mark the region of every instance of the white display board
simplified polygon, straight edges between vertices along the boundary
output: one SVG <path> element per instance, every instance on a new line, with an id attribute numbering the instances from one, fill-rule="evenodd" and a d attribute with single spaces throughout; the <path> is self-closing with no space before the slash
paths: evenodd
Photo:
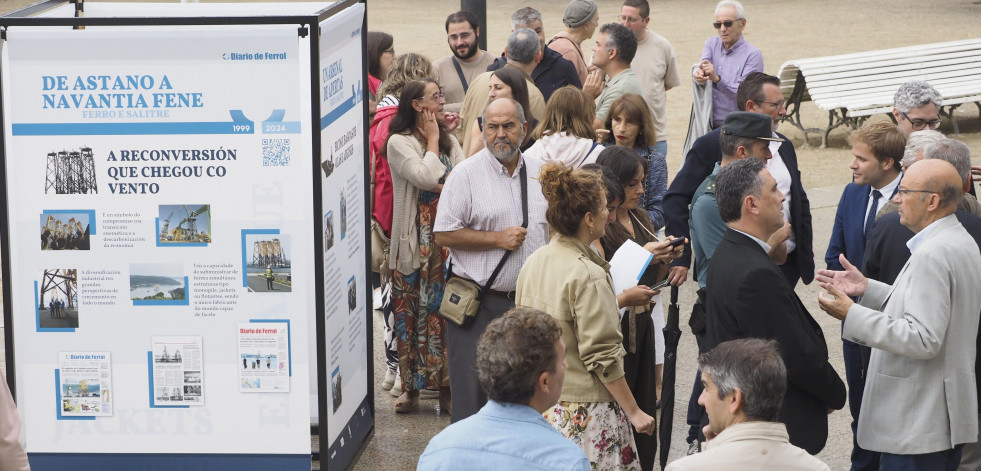
<path id="1" fill-rule="evenodd" d="M 316 389 L 315 315 L 318 302 L 324 302 L 329 324 L 346 317 L 342 353 L 331 368 L 344 370 L 343 397 L 333 412 L 351 418 L 367 395 L 365 243 L 361 47 L 362 5 L 355 5 L 334 18 L 357 18 L 357 32 L 346 42 L 352 50 L 327 52 L 322 58 L 344 57 L 343 89 L 323 102 L 326 126 L 311 122 L 310 51 L 296 24 L 118 28 L 9 28 L 2 50 L 3 107 L 9 282 L 17 397 L 24 424 L 24 442 L 32 460 L 61 454 L 238 455 L 293 457 L 291 462 L 247 460 L 235 469 L 289 469 L 309 467 L 311 406 L 308 392 Z M 323 177 L 323 221 L 332 218 L 333 247 L 315 254 L 316 227 L 312 132 L 322 132 L 323 155 L 336 163 L 333 175 Z M 316 256 L 324 257 L 324 300 L 317 300 Z M 349 23 L 326 21 L 325 36 Z M 336 336 L 328 326 L 327 346 Z M 327 4 L 309 4 L 313 13 Z"/>
<path id="2" fill-rule="evenodd" d="M 328 383 L 327 404 L 327 446 L 321 445 L 321 456 L 326 452 L 328 465 L 340 465 L 352 458 L 372 425 L 371 398 L 368 393 L 370 345 L 367 320 L 372 311 L 366 306 L 370 288 L 366 268 L 367 235 L 366 230 L 366 186 L 369 180 L 365 177 L 364 76 L 361 36 L 364 13 L 363 5 L 357 5 L 321 23 L 319 29 L 319 57 L 322 202 L 324 231 L 324 285 L 326 370 Z"/>

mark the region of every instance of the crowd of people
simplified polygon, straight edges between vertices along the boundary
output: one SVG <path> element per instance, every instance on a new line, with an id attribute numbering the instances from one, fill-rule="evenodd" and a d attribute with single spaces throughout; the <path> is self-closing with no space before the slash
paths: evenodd
<path id="1" fill-rule="evenodd" d="M 371 111 L 372 218 L 390 240 L 377 281 L 385 320 L 386 376 L 382 385 L 396 397 L 395 412 L 415 412 L 422 397 L 437 397 L 453 423 L 433 439 L 419 460 L 419 469 L 502 469 L 655 469 L 657 443 L 654 439 L 665 351 L 663 302 L 653 285 L 662 280 L 677 288 L 691 277 L 699 288 L 689 321 L 701 354 L 688 409 L 688 456 L 671 463 L 668 469 L 829 469 L 815 457 L 828 441 L 828 415 L 849 405 L 854 435 L 852 470 L 979 468 L 977 356 L 981 287 L 981 206 L 975 198 L 968 147 L 939 133 L 942 97 L 929 83 L 913 80 L 897 88 L 892 121 L 870 120 L 850 135 L 853 181 L 842 193 L 823 269 L 815 271 L 811 212 L 792 142 L 776 130 L 788 111 L 779 78 L 763 73 L 762 53 L 742 37 L 747 15 L 738 0 L 719 1 L 712 24 L 718 34 L 707 39 L 689 75 L 696 97 L 682 168 L 668 184 L 665 93 L 682 82 L 671 43 L 650 29 L 650 6 L 646 0 L 624 0 L 616 23 L 602 24 L 594 0 L 571 0 L 562 17 L 564 29 L 547 40 L 542 13 L 528 6 L 514 11 L 504 52 L 499 57 L 477 46 L 481 31 L 475 16 L 465 10 L 451 14 L 444 23 L 451 55 L 433 62 L 416 53 L 396 55 L 390 34 L 368 33 Z M 820 308 L 842 322 L 845 380 L 831 367 L 827 338 L 794 289 L 817 279 L 822 289 Z M 609 274 L 615 254 L 637 248 L 650 258 L 636 286 L 617 286 Z"/>

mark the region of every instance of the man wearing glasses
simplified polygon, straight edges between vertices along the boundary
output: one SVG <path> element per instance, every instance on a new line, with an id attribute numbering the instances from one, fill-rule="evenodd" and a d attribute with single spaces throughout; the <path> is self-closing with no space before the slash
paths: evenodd
<path id="1" fill-rule="evenodd" d="M 899 205 L 891 201 L 891 205 L 881 211 L 868 240 L 862 271 L 867 277 L 889 284 L 893 284 L 911 255 L 907 243 L 915 234 L 901 223 L 901 218 L 897 211 Z M 907 154 L 904 158 L 904 167 L 908 167 L 923 159 L 941 159 L 951 163 L 957 170 L 962 179 L 965 189 L 970 185 L 971 167 L 971 151 L 964 143 L 951 139 L 947 139 L 935 131 L 920 131 L 911 134 L 907 147 Z M 955 215 L 976 242 L 981 242 L 981 214 L 978 210 L 977 199 L 966 193 Z M 981 443 L 966 444 L 962 450 L 961 469 L 972 470 L 981 468 Z M 925 136 L 929 136 L 933 140 L 918 152 L 910 153 L 910 147 Z M 975 361 L 975 384 L 981 379 L 981 361 Z M 853 462 L 852 470 L 861 471 L 862 468 L 855 467 Z M 878 461 L 875 468 L 864 468 L 878 470 Z M 892 211 L 882 215 L 890 208 Z M 940 136 L 935 138 L 931 134 Z M 867 362 L 869 358 L 862 358 Z"/>
<path id="2" fill-rule="evenodd" d="M 900 222 L 915 234 L 906 244 L 912 254 L 892 285 L 868 279 L 844 257 L 839 257 L 844 271 L 820 270 L 816 279 L 828 293 L 818 296 L 821 309 L 843 322 L 842 337 L 872 348 L 856 440 L 863 448 L 881 453 L 880 469 L 927 470 L 956 470 L 960 462 L 962 446 L 978 440 L 978 402 L 975 378 L 976 345 L 981 304 L 981 273 L 977 268 L 981 262 L 978 245 L 954 214 L 963 195 L 963 180 L 953 165 L 941 159 L 927 159 L 910 166 L 895 196 L 899 209 Z M 862 297 L 860 303 L 853 302 L 848 296 Z"/>
<path id="3" fill-rule="evenodd" d="M 487 67 L 494 61 L 494 57 L 479 48 L 478 43 L 481 32 L 476 16 L 470 12 L 461 10 L 448 16 L 445 23 L 448 44 L 453 54 L 440 59 L 433 63 L 447 103 L 444 107 L 444 111 L 449 112 L 459 113 L 465 96 L 469 86 L 474 80 L 476 76 L 486 71 Z"/>
<path id="4" fill-rule="evenodd" d="M 739 85 L 746 76 L 753 72 L 763 72 L 763 61 L 761 51 L 747 42 L 741 35 L 746 24 L 746 20 L 743 7 L 740 2 L 733 0 L 722 0 L 717 5 L 715 11 L 715 21 L 711 24 L 718 31 L 718 36 L 709 38 L 704 45 L 699 65 L 693 70 L 693 78 L 698 84 L 712 83 L 712 128 L 722 125 L 728 113 L 736 110 L 736 93 Z"/>
<path id="5" fill-rule="evenodd" d="M 905 151 L 906 138 L 898 127 L 886 120 L 867 124 L 849 136 L 853 157 L 850 167 L 853 173 L 853 182 L 845 187 L 838 205 L 831 236 L 825 258 L 828 270 L 844 270 L 839 258 L 842 254 L 852 266 L 862 267 L 867 242 L 877 213 L 889 200 L 894 198 L 901 179 L 900 163 Z M 867 364 L 864 359 L 870 358 L 868 349 L 843 337 L 843 356 L 849 395 L 849 406 L 852 417 L 851 425 L 853 433 L 857 431 Z M 879 470 L 878 454 L 861 448 L 854 434 L 851 458 L 854 470 Z"/>
<path id="6" fill-rule="evenodd" d="M 897 91 L 894 97 L 893 115 L 899 127 L 907 138 L 912 132 L 927 129 L 936 130 L 942 122 L 940 116 L 940 109 L 942 105 L 942 97 L 928 82 L 915 80 L 904 83 Z"/>

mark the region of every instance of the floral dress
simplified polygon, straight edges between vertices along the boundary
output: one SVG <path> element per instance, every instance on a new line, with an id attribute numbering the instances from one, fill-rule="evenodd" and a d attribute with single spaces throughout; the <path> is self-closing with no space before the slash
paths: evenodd
<path id="1" fill-rule="evenodd" d="M 398 269 L 393 271 L 392 290 L 393 313 L 395 318 L 394 329 L 397 342 L 400 375 L 404 392 L 449 386 L 448 365 L 446 361 L 445 320 L 438 313 L 445 286 L 444 268 L 448 255 L 446 249 L 435 244 L 432 231 L 440 193 L 419 190 L 416 223 L 418 231 L 421 267 L 409 274 L 401 274 Z M 440 155 L 440 159 L 448 170 L 451 165 L 448 155 Z"/>
<path id="2" fill-rule="evenodd" d="M 555 427 L 558 431 L 578 445 L 585 453 L 593 470 L 641 470 L 638 458 L 632 428 L 625 413 L 616 402 L 596 402 L 590 403 L 561 401 L 543 413 L 544 418 Z"/>

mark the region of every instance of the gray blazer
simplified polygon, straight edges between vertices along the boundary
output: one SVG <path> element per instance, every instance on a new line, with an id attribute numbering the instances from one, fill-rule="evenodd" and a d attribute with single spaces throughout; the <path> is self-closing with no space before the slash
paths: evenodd
<path id="1" fill-rule="evenodd" d="M 892 286 L 871 280 L 860 304 L 851 306 L 843 326 L 843 338 L 873 348 L 858 425 L 857 442 L 865 449 L 896 454 L 922 454 L 948 450 L 958 444 L 974 442 L 978 440 L 978 403 L 974 368 L 981 301 L 981 256 L 976 243 L 953 215 L 940 220 L 915 250 Z"/>

